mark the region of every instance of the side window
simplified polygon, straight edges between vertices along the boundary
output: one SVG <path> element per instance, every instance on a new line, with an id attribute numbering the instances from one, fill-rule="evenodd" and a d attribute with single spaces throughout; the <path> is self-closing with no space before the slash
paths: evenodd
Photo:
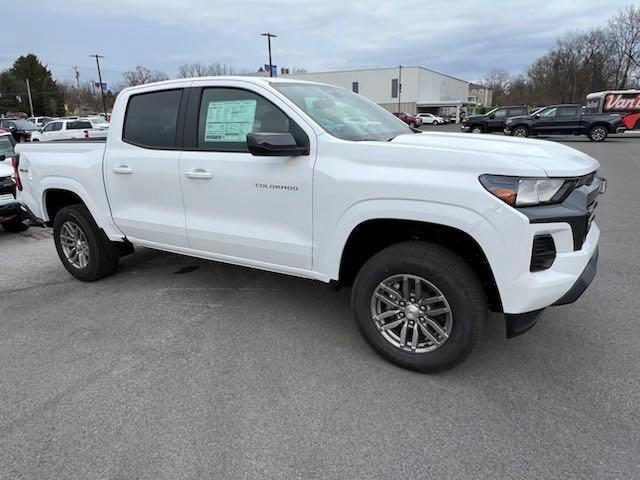
<path id="1" fill-rule="evenodd" d="M 62 122 L 51 122 L 47 124 L 43 130 L 45 132 L 47 132 L 58 131 L 62 129 Z"/>
<path id="2" fill-rule="evenodd" d="M 555 117 L 557 112 L 557 108 L 555 107 L 553 108 L 551 108 L 544 110 L 541 114 L 542 117 L 551 118 Z"/>
<path id="3" fill-rule="evenodd" d="M 72 121 L 74 122 L 69 122 L 67 125 L 67 129 L 70 130 L 76 130 L 91 129 L 92 127 L 91 123 L 87 121 Z"/>
<path id="4" fill-rule="evenodd" d="M 253 92 L 246 90 L 231 88 L 204 88 L 201 99 L 199 114 L 197 147 L 202 150 L 247 152 L 247 134 L 252 132 L 263 133 L 291 133 L 296 140 L 297 144 L 302 146 L 308 143 L 308 138 L 301 128 L 276 106 L 265 98 Z"/>
<path id="5" fill-rule="evenodd" d="M 123 141 L 143 147 L 156 148 L 172 148 L 176 146 L 176 139 L 178 115 L 182 93 L 182 89 L 176 90 L 165 90 L 134 95 L 130 97 L 126 112 L 123 131 Z"/>
<path id="6" fill-rule="evenodd" d="M 502 118 L 507 116 L 507 110 L 505 109 L 500 109 L 496 111 L 494 115 L 494 118 Z"/>
<path id="7" fill-rule="evenodd" d="M 509 117 L 518 116 L 527 115 L 527 110 L 525 109 L 519 108 L 515 108 L 513 109 L 508 109 L 508 115 Z"/>
<path id="8" fill-rule="evenodd" d="M 578 107 L 572 106 L 566 106 L 564 107 L 559 107 L 558 110 L 557 116 L 562 117 L 574 117 L 578 115 Z"/>

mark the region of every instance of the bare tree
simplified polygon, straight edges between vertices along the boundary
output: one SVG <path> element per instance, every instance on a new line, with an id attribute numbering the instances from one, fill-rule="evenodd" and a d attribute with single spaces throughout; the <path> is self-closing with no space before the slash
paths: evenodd
<path id="1" fill-rule="evenodd" d="M 492 89 L 494 102 L 497 105 L 503 104 L 507 94 L 511 78 L 508 72 L 502 69 L 494 68 L 485 75 L 481 81 L 483 85 Z"/>
<path id="2" fill-rule="evenodd" d="M 200 63 L 182 64 L 178 70 L 178 77 L 183 78 L 206 76 L 213 76 L 232 75 L 235 73 L 233 68 L 225 64 L 218 62 L 207 65 Z"/>
<path id="3" fill-rule="evenodd" d="M 169 76 L 165 73 L 160 71 L 153 71 L 143 66 L 138 66 L 132 71 L 128 71 L 123 74 L 124 81 L 126 86 L 134 86 L 164 80 L 168 80 Z"/>
<path id="4" fill-rule="evenodd" d="M 608 21 L 608 27 L 609 39 L 613 47 L 615 66 L 615 88 L 624 88 L 629 85 L 634 73 L 640 69 L 640 7 L 628 6 Z"/>

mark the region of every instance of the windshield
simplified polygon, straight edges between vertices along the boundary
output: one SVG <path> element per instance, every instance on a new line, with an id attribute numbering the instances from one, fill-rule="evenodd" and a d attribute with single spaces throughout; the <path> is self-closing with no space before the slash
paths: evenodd
<path id="1" fill-rule="evenodd" d="M 372 140 L 387 141 L 401 134 L 413 133 L 411 129 L 390 113 L 372 102 L 359 95 L 342 88 L 315 84 L 291 83 L 275 83 L 271 85 L 292 101 L 324 129 L 328 133 L 338 138 L 351 141 Z"/>
<path id="2" fill-rule="evenodd" d="M 14 146 L 12 141 L 12 137 L 9 135 L 0 136 L 0 155 L 4 155 L 7 159 L 8 158 L 14 155 Z"/>

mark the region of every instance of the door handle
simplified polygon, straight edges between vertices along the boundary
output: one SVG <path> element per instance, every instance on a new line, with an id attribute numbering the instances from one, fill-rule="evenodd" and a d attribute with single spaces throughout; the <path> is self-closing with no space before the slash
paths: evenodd
<path id="1" fill-rule="evenodd" d="M 117 174 L 131 174 L 133 173 L 133 169 L 126 165 L 120 165 L 118 166 L 113 168 L 113 172 Z"/>
<path id="2" fill-rule="evenodd" d="M 189 178 L 196 179 L 209 179 L 213 178 L 213 177 L 212 173 L 203 169 L 195 169 L 186 172 L 186 176 Z"/>

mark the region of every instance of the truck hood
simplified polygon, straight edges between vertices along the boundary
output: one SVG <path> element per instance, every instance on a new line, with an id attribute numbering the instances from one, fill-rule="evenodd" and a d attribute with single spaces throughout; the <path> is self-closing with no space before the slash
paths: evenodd
<path id="1" fill-rule="evenodd" d="M 456 133 L 425 132 L 421 134 L 405 134 L 395 137 L 390 143 L 433 149 L 453 149 L 471 158 L 480 154 L 491 155 L 504 161 L 515 164 L 519 163 L 542 170 L 550 177 L 559 177 L 580 176 L 588 174 L 598 169 L 599 165 L 598 161 L 579 151 L 556 142 L 533 139 L 491 135 L 475 135 Z"/>

